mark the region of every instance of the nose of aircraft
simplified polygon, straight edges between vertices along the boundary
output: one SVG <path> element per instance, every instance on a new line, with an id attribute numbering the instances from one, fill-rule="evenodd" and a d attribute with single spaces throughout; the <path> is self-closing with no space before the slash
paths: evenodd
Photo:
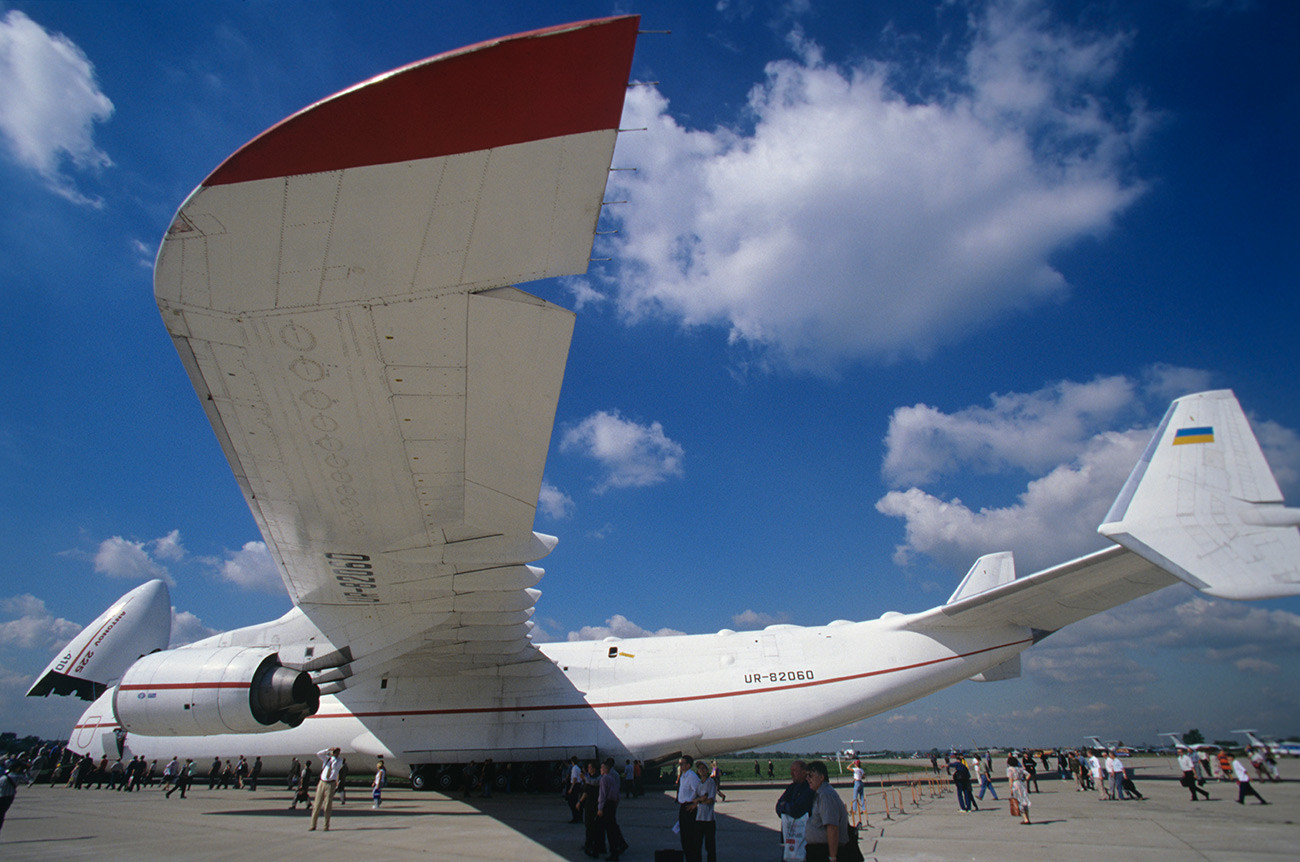
<path id="1" fill-rule="evenodd" d="M 170 596 L 167 586 L 162 580 L 151 580 L 126 593 L 68 643 L 54 658 L 27 693 L 28 696 L 47 696 L 52 693 L 62 695 L 75 694 L 85 700 L 94 700 L 141 656 L 167 648 L 171 632 Z"/>

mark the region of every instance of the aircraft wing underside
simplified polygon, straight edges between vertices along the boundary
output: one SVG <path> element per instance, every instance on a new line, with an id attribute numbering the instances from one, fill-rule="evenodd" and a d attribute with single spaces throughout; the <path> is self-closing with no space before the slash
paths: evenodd
<path id="1" fill-rule="evenodd" d="M 535 655 L 527 638 L 540 570 L 526 565 L 548 553 L 555 541 L 533 534 L 533 520 L 574 319 L 572 313 L 513 288 L 513 283 L 586 271 L 622 108 L 639 19 L 625 16 L 536 31 L 436 57 L 357 86 L 289 118 L 230 156 L 182 205 L 158 254 L 154 288 L 161 313 L 293 600 L 331 642 L 384 661 L 412 651 L 472 663 L 500 663 Z"/>

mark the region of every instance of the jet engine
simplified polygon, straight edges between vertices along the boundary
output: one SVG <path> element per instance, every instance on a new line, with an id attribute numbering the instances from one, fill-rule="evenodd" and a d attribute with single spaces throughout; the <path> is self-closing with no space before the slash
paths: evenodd
<path id="1" fill-rule="evenodd" d="M 156 653 L 141 658 L 126 671 L 113 696 L 113 707 L 118 723 L 130 733 L 154 736 L 206 735 L 259 732 L 295 727 L 319 708 L 320 691 L 307 672 L 282 666 L 278 654 L 265 648 L 226 647 L 222 648 L 186 648 Z"/>

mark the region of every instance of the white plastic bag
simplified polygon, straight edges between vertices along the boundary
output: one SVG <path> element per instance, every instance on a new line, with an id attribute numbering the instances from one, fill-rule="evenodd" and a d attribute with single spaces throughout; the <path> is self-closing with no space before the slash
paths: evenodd
<path id="1" fill-rule="evenodd" d="M 808 815 L 804 815 L 796 819 L 788 815 L 781 815 L 783 847 L 783 862 L 803 862 L 806 858 L 806 844 L 805 840 Z"/>

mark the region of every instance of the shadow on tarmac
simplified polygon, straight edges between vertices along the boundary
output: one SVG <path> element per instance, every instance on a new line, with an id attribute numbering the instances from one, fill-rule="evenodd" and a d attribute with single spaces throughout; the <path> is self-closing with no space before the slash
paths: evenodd
<path id="1" fill-rule="evenodd" d="M 547 805 L 543 794 L 529 796 L 530 804 L 511 804 L 521 795 L 513 794 L 488 798 L 455 796 L 456 800 L 539 844 L 558 856 L 567 859 L 582 860 L 587 858 L 582 849 L 585 838 L 585 826 L 569 823 L 566 807 L 561 797 L 554 795 L 554 805 Z M 678 806 L 671 792 L 647 792 L 645 796 L 623 799 L 619 805 L 617 815 L 620 828 L 630 848 L 627 855 L 635 853 L 637 858 L 653 858 L 653 852 L 659 849 L 680 848 L 680 840 L 673 828 L 677 821 Z M 729 801 L 717 806 L 716 841 L 720 857 L 751 860 L 775 860 L 780 858 L 780 833 L 773 813 L 773 828 L 767 828 L 726 814 L 726 807 L 741 802 L 742 790 L 728 790 Z"/>

